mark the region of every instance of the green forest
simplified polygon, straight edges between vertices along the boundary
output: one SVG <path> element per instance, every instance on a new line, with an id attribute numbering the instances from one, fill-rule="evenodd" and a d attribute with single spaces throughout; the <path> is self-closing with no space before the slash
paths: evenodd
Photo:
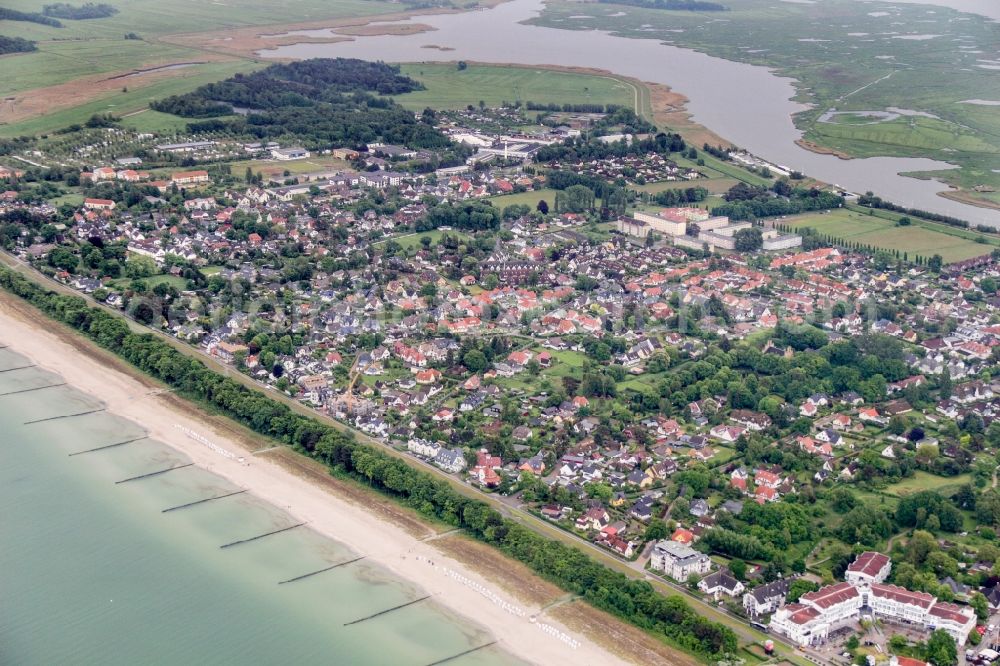
<path id="1" fill-rule="evenodd" d="M 335 59 L 315 59 L 271 66 L 250 74 L 240 74 L 220 82 L 205 85 L 190 93 L 168 97 L 150 103 L 153 110 L 199 120 L 188 126 L 194 132 L 219 132 L 262 139 L 272 139 L 292 134 L 308 148 L 332 145 L 359 146 L 376 140 L 418 148 L 437 148 L 449 145 L 449 140 L 434 127 L 430 118 L 415 119 L 413 114 L 386 97 L 422 89 L 421 83 L 399 73 L 399 68 L 382 63 L 339 58 Z M 245 115 L 231 116 L 235 109 L 245 110 Z"/>

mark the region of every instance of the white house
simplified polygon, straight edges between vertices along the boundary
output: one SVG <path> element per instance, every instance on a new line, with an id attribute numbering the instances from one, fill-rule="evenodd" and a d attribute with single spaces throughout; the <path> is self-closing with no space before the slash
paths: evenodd
<path id="1" fill-rule="evenodd" d="M 757 587 L 743 595 L 743 606 L 750 617 L 758 617 L 775 611 L 784 605 L 790 587 L 791 579 L 785 579 L 778 580 Z"/>

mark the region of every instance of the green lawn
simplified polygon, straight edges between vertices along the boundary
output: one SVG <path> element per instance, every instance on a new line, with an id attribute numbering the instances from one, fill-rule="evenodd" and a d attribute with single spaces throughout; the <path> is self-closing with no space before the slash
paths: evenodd
<path id="1" fill-rule="evenodd" d="M 179 276 L 167 275 L 157 275 L 141 279 L 148 289 L 152 289 L 159 284 L 164 283 L 175 288 L 179 291 L 187 289 L 187 280 Z M 125 278 L 120 278 L 111 282 L 112 286 L 122 289 L 127 289 L 132 280 Z"/>
<path id="2" fill-rule="evenodd" d="M 502 210 L 504 208 L 511 205 L 525 205 L 529 206 L 534 210 L 540 200 L 545 200 L 552 212 L 554 208 L 556 189 L 545 188 L 536 190 L 499 196 L 490 197 L 489 200 L 494 206 Z"/>
<path id="3" fill-rule="evenodd" d="M 398 96 L 396 100 L 408 109 L 421 110 L 427 107 L 438 109 L 462 109 L 483 101 L 486 105 L 495 106 L 502 102 L 575 103 L 616 104 L 635 108 L 637 89 L 630 83 L 613 77 L 521 67 L 485 65 L 470 65 L 460 72 L 455 64 L 437 64 L 421 63 L 402 65 L 403 73 L 421 81 L 428 89 Z"/>
<path id="4" fill-rule="evenodd" d="M 971 482 L 971 474 L 964 474 L 953 477 L 944 477 L 931 474 L 921 470 L 917 470 L 912 477 L 903 480 L 886 488 L 886 492 L 900 497 L 924 490 L 934 490 L 946 497 L 958 490 L 960 486 Z"/>
<path id="5" fill-rule="evenodd" d="M 939 253 L 946 262 L 953 262 L 989 253 L 995 245 L 977 243 L 974 239 L 977 235 L 963 230 L 917 221 L 906 227 L 897 227 L 894 221 L 848 209 L 840 209 L 824 213 L 811 213 L 784 219 L 779 222 L 796 228 L 809 227 L 822 234 L 830 235 L 837 239 L 867 244 L 879 248 L 906 252 L 911 260 L 917 255 L 928 257 Z M 992 243 L 1000 243 L 1000 239 L 984 237 Z"/>
<path id="6" fill-rule="evenodd" d="M 723 177 L 721 178 L 712 178 L 700 179 L 693 181 L 668 181 L 652 183 L 648 183 L 643 185 L 630 185 L 629 188 L 641 192 L 645 192 L 653 194 L 669 190 L 682 189 L 693 187 L 701 187 L 706 189 L 710 192 L 720 194 L 724 193 L 739 182 L 734 178 Z"/>
<path id="7" fill-rule="evenodd" d="M 423 232 L 387 239 L 380 241 L 377 244 L 388 242 L 388 240 L 393 240 L 405 249 L 412 247 L 422 247 L 421 239 L 424 237 L 430 237 L 432 245 L 436 245 L 445 234 L 464 240 L 471 238 L 466 233 L 453 230 L 448 231 L 436 230 Z"/>

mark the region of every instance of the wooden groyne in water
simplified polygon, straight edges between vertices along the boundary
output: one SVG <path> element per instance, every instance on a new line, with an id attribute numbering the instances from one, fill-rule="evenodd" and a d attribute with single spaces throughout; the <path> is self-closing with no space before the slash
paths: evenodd
<path id="1" fill-rule="evenodd" d="M 430 598 L 431 594 L 396 606 L 359 619 L 344 623 L 343 627 L 357 624 L 395 611 L 418 603 Z"/>
<path id="2" fill-rule="evenodd" d="M 304 522 L 293 525 L 272 531 L 252 537 L 231 542 L 220 546 L 221 549 L 229 548 L 238 545 L 254 541 L 265 537 L 284 532 L 300 527 L 307 523 Z"/>
<path id="3" fill-rule="evenodd" d="M 0 370 L 0 373 L 4 373 L 14 371 L 37 367 L 33 362 L 32 364 L 11 368 L 4 369 Z"/>
<path id="4" fill-rule="evenodd" d="M 42 390 L 45 389 L 64 386 L 68 383 L 65 382 L 58 383 L 44 386 L 21 389 L 0 393 L 0 397 L 24 393 Z"/>
<path id="5" fill-rule="evenodd" d="M 44 422 L 87 415 L 105 411 L 106 408 L 102 407 L 96 409 L 70 414 L 55 416 L 42 418 L 24 422 L 24 425 L 34 424 Z"/>
<path id="6" fill-rule="evenodd" d="M 246 488 L 240 490 L 217 496 L 194 501 L 164 509 L 160 512 L 166 513 L 202 504 L 215 500 L 242 494 L 247 492 Z"/>
<path id="7" fill-rule="evenodd" d="M 161 470 L 143 474 L 114 482 L 120 484 L 147 478 L 164 474 L 171 471 L 193 466 L 195 463 L 187 463 L 185 464 L 179 465 Z"/>
<path id="8" fill-rule="evenodd" d="M 428 664 L 427 666 L 437 666 L 451 661 L 486 648 L 496 644 L 496 640 L 490 642 L 480 646 L 466 650 L 462 652 Z"/>
<path id="9" fill-rule="evenodd" d="M 361 556 L 315 571 L 298 576 L 293 578 L 278 582 L 279 585 L 291 583 L 299 581 L 322 573 L 365 559 L 365 557 Z"/>
<path id="10" fill-rule="evenodd" d="M 140 437 L 101 446 L 85 450 L 69 453 L 68 456 L 71 457 L 79 455 L 103 450 L 121 446 L 146 439 L 147 439 L 147 436 Z"/>

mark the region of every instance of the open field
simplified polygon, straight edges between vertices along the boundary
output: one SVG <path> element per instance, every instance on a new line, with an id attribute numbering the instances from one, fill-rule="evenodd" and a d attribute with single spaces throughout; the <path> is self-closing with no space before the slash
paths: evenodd
<path id="1" fill-rule="evenodd" d="M 711 178 L 709 179 L 701 179 L 693 181 L 667 181 L 635 186 L 631 185 L 628 189 L 634 189 L 640 192 L 645 192 L 653 194 L 669 190 L 680 189 L 684 189 L 692 187 L 702 187 L 715 194 L 723 194 L 739 182 L 736 178 Z"/>
<path id="2" fill-rule="evenodd" d="M 989 253 L 1000 241 L 994 237 L 986 237 L 991 244 L 982 244 L 968 238 L 977 234 L 927 222 L 914 220 L 910 226 L 900 227 L 892 220 L 847 209 L 840 209 L 824 213 L 810 213 L 780 220 L 781 224 L 797 228 L 809 227 L 819 233 L 830 235 L 837 239 L 863 243 L 878 248 L 908 253 L 911 259 L 917 255 L 927 257 L 940 253 L 945 262 L 954 262 Z"/>
<path id="3" fill-rule="evenodd" d="M 496 106 L 503 102 L 571 103 L 616 104 L 633 108 L 636 100 L 636 86 L 614 77 L 536 68 L 471 64 L 464 70 L 458 70 L 456 64 L 419 63 L 402 65 L 402 72 L 420 81 L 428 89 L 397 96 L 396 101 L 411 110 L 421 110 L 428 107 L 438 109 L 462 109 L 483 101 L 489 106 Z"/>
<path id="4" fill-rule="evenodd" d="M 95 114 L 111 113 L 119 117 L 126 116 L 123 125 L 137 129 L 157 133 L 171 133 L 184 127 L 189 120 L 148 110 L 150 100 L 190 91 L 199 86 L 231 76 L 236 73 L 249 71 L 259 66 L 245 61 L 218 61 L 134 77 L 89 83 L 84 81 L 58 85 L 37 91 L 16 105 L 30 105 L 17 113 L 33 108 L 37 112 L 22 120 L 0 124 L 0 136 L 14 136 L 46 133 L 69 125 L 82 123 Z M 8 101 L 0 109 L 0 121 L 9 119 L 4 112 L 8 108 Z"/>
<path id="5" fill-rule="evenodd" d="M 266 177 L 280 179 L 286 170 L 291 177 L 311 172 L 349 169 L 349 162 L 326 155 L 315 155 L 305 159 L 284 161 L 280 160 L 252 160 L 233 162 L 230 167 L 230 172 L 236 176 L 243 176 L 249 165 L 255 173 L 260 172 Z"/>
<path id="6" fill-rule="evenodd" d="M 161 38 L 180 33 L 211 33 L 250 26 L 273 26 L 278 23 L 344 20 L 400 12 L 401 5 L 381 0 L 341 0 L 331 3 L 320 0 L 298 0 L 292 20 L 287 14 L 275 13 L 274 5 L 256 0 L 235 0 L 197 3 L 186 0 L 126 0 L 114 3 L 119 13 L 107 18 L 84 20 L 62 20 L 63 27 L 59 28 L 22 21 L 0 21 L 0 33 L 37 41 L 38 51 L 4 56 L 0 81 L 0 94 L 5 98 L 0 110 L 0 123 L 34 119 L 50 109 L 67 109 L 104 99 L 114 90 L 143 85 L 137 76 L 117 79 L 110 85 L 99 85 L 106 79 L 153 67 L 221 60 L 219 53 L 205 45 L 209 37 L 173 44 Z M 239 60 L 252 60 L 227 54 L 228 69 L 205 69 L 199 64 L 157 73 L 156 78 L 169 77 L 185 80 L 179 89 L 163 92 L 160 96 L 187 91 L 207 81 L 218 80 L 253 66 L 250 62 L 237 64 Z M 73 118 L 107 110 L 105 105 L 98 104 L 86 114 L 72 114 L 35 125 L 19 125 L 16 131 L 5 127 L 2 131 L 6 135 L 42 131 L 55 127 L 67 117 Z M 5 7 L 29 12 L 38 11 L 40 3 L 29 0 L 11 0 Z M 205 75 L 203 81 L 195 82 L 184 69 L 196 70 Z M 136 33 L 142 39 L 125 39 L 125 33 Z"/>
<path id="7" fill-rule="evenodd" d="M 774 3 L 769 0 L 725 0 L 725 20 L 710 12 L 684 12 L 610 4 L 589 5 L 583 17 L 578 3 L 570 0 L 552 0 L 532 23 L 563 29 L 601 30 L 628 37 L 658 40 L 730 60 L 769 67 L 799 82 L 797 99 L 811 107 L 795 116 L 795 123 L 817 146 L 862 157 L 879 155 L 932 158 L 956 164 L 961 168 L 935 174 L 985 205 L 1000 205 L 1000 195 L 972 190 L 977 184 L 1000 190 L 1000 174 L 993 170 L 1000 156 L 1000 116 L 993 107 L 963 103 L 963 100 L 982 98 L 978 91 L 996 89 L 996 72 L 987 60 L 1000 46 L 1000 36 L 987 18 L 942 7 L 849 0 Z M 851 113 L 823 123 L 818 120 L 831 110 Z M 885 121 L 867 122 L 860 114 L 888 113 Z"/>
<path id="8" fill-rule="evenodd" d="M 970 474 L 964 474 L 953 477 L 942 477 L 919 470 L 911 477 L 903 480 L 886 488 L 886 492 L 900 497 L 917 492 L 927 490 L 934 490 L 947 497 L 957 491 L 960 486 L 971 482 L 972 478 Z"/>
<path id="9" fill-rule="evenodd" d="M 436 245 L 445 234 L 462 240 L 466 240 L 470 237 L 463 232 L 452 230 L 448 231 L 436 230 L 431 231 L 415 233 L 397 237 L 391 240 L 397 243 L 403 248 L 420 247 L 422 244 L 421 238 L 427 237 L 431 239 L 432 245 Z M 383 240 L 375 244 L 380 244 L 388 242 L 388 240 Z"/>
<path id="10" fill-rule="evenodd" d="M 538 190 L 491 197 L 488 199 L 495 207 L 502 209 L 511 205 L 528 205 L 534 210 L 540 200 L 545 200 L 551 209 L 555 209 L 554 208 L 556 190 L 545 188 Z"/>
<path id="11" fill-rule="evenodd" d="M 318 0 L 297 0 L 294 13 L 282 13 L 274 4 L 252 0 L 227 0 L 223 2 L 193 2 L 189 0 L 122 0 L 114 3 L 120 12 L 108 18 L 77 21 L 63 20 L 63 28 L 56 28 L 27 22 L 0 22 L 0 33 L 17 35 L 34 40 L 57 39 L 121 39 L 124 33 L 132 31 L 146 37 L 180 33 L 213 31 L 248 26 L 258 26 L 336 18 L 348 18 L 381 14 L 399 11 L 401 5 L 380 0 L 338 0 L 334 3 Z M 22 11 L 38 11 L 40 3 L 34 0 L 8 0 L 3 6 Z"/>

